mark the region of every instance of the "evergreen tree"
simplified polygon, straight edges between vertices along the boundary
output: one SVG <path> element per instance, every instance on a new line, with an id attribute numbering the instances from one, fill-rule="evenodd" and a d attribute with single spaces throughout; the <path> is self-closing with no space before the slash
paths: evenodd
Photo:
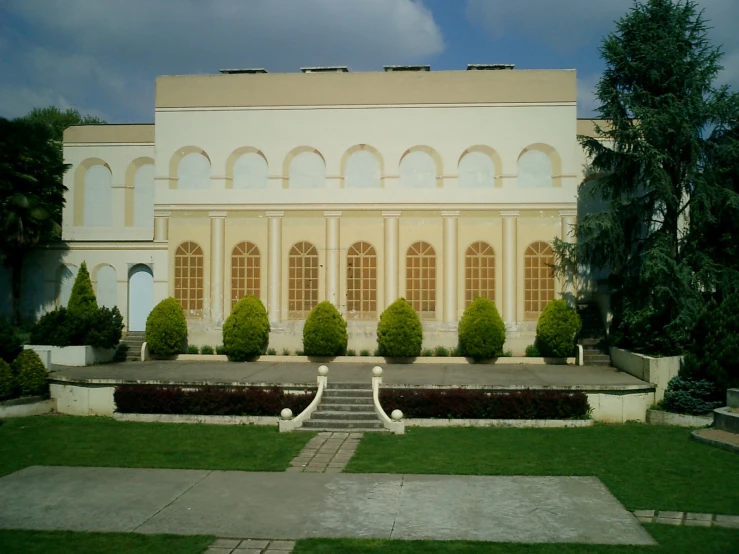
<path id="1" fill-rule="evenodd" d="M 608 123 L 597 127 L 597 138 L 579 137 L 592 163 L 589 174 L 579 193 L 606 201 L 607 208 L 597 213 L 581 214 L 575 230 L 577 242 L 574 246 L 555 240 L 558 273 L 565 274 L 580 266 L 609 271 L 610 277 L 613 338 L 624 346 L 652 353 L 671 354 L 680 353 L 689 340 L 690 332 L 719 274 L 714 262 L 696 254 L 696 231 L 714 224 L 707 219 L 718 202 L 734 210 L 739 203 L 735 189 L 721 185 L 721 168 L 737 143 L 726 131 L 736 122 L 737 97 L 726 88 L 714 85 L 722 53 L 708 41 L 706 24 L 694 1 L 649 0 L 635 3 L 629 13 L 616 23 L 616 30 L 604 39 L 600 51 L 607 67 L 597 87 L 598 113 Z"/>
<path id="2" fill-rule="evenodd" d="M 93 289 L 89 273 L 87 269 L 86 262 L 83 261 L 80 267 L 75 280 L 68 303 L 67 308 L 69 315 L 73 317 L 90 318 L 97 314 L 98 307 L 95 295 Z"/>

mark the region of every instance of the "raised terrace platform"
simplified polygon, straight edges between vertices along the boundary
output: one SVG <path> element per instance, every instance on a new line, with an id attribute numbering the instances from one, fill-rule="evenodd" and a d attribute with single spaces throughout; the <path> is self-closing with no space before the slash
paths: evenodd
<path id="1" fill-rule="evenodd" d="M 578 391 L 587 393 L 594 419 L 605 422 L 644 421 L 647 408 L 654 403 L 654 386 L 616 369 L 602 366 L 544 365 L 396 364 L 383 364 L 383 388 L 459 388 L 511 391 L 524 389 Z M 122 384 L 265 386 L 278 386 L 290 389 L 303 389 L 316 386 L 318 363 L 261 362 L 239 363 L 191 361 L 153 361 L 137 363 L 113 364 L 84 367 L 54 367 L 50 376 L 52 396 L 57 399 L 57 410 L 63 413 L 82 415 L 112 415 L 114 408 L 112 398 L 114 386 Z M 328 363 L 329 370 L 328 383 L 371 383 L 373 363 Z"/>

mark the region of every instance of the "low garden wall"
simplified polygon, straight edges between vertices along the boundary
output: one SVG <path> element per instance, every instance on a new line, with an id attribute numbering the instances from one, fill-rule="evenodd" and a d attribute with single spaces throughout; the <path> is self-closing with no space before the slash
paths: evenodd
<path id="1" fill-rule="evenodd" d="M 53 365 L 72 366 L 79 367 L 111 362 L 115 356 L 116 348 L 108 349 L 89 346 L 72 346 L 62 347 L 43 345 L 25 345 L 24 348 L 33 350 L 37 352 L 43 361 L 47 358 Z"/>
<path id="2" fill-rule="evenodd" d="M 46 414 L 52 412 L 56 406 L 55 400 L 41 396 L 28 396 L 4 401 L 0 401 L 0 419 L 12 417 L 22 417 Z"/>
<path id="3" fill-rule="evenodd" d="M 300 362 L 323 363 L 354 363 L 377 364 L 399 363 L 428 364 L 462 364 L 466 363 L 480 365 L 510 364 L 523 365 L 576 365 L 577 358 L 573 357 L 564 359 L 536 357 L 501 357 L 481 362 L 476 362 L 470 358 L 460 357 L 441 357 L 421 356 L 414 358 L 388 358 L 377 356 L 347 356 L 325 357 L 292 356 L 274 355 L 264 355 L 259 357 L 257 361 L 302 363 Z M 228 361 L 227 356 L 214 354 L 180 354 L 173 357 L 178 361 Z"/>
<path id="4" fill-rule="evenodd" d="M 696 415 L 680 414 L 658 410 L 651 409 L 647 411 L 647 423 L 654 425 L 665 425 L 687 427 L 702 427 L 712 425 L 714 421 L 714 414 L 702 415 Z"/>
<path id="5" fill-rule="evenodd" d="M 658 358 L 644 355 L 613 347 L 610 347 L 610 353 L 612 364 L 618 369 L 634 376 L 655 386 L 655 403 L 662 400 L 669 381 L 679 373 L 682 357 L 676 356 Z"/>
<path id="6" fill-rule="evenodd" d="M 591 419 L 575 420 L 552 420 L 530 419 L 523 420 L 509 419 L 427 419 L 409 418 L 403 420 L 406 427 L 484 427 L 517 428 L 572 428 L 589 427 L 594 425 L 595 421 Z"/>
<path id="7" fill-rule="evenodd" d="M 221 416 L 199 415 L 167 414 L 151 414 L 123 413 L 115 412 L 112 417 L 117 421 L 140 422 L 171 423 L 200 424 L 231 425 L 254 425 L 277 426 L 280 419 L 279 417 L 263 416 Z"/>

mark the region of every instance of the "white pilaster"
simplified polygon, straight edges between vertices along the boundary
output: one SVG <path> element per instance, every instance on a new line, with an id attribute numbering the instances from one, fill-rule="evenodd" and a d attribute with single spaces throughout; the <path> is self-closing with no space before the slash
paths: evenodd
<path id="1" fill-rule="evenodd" d="M 169 218 L 172 213 L 169 212 L 154 211 L 154 242 L 168 242 L 168 230 Z"/>
<path id="2" fill-rule="evenodd" d="M 326 219 L 326 299 L 339 309 L 340 307 L 340 286 L 339 282 L 340 266 L 340 218 L 343 212 L 337 211 L 323 212 Z"/>
<path id="3" fill-rule="evenodd" d="M 385 309 L 399 297 L 398 288 L 398 275 L 399 267 L 398 263 L 399 243 L 399 219 L 402 212 L 396 211 L 381 212 L 384 220 L 384 273 Z"/>
<path id="4" fill-rule="evenodd" d="M 265 213 L 269 221 L 268 234 L 269 249 L 268 256 L 268 313 L 270 324 L 274 326 L 279 324 L 281 320 L 281 271 L 282 249 L 282 218 L 285 212 L 279 211 L 269 211 Z"/>
<path id="5" fill-rule="evenodd" d="M 223 324 L 223 316 L 224 296 L 223 292 L 224 278 L 224 258 L 225 228 L 226 212 L 210 212 L 211 234 L 211 251 L 210 262 L 211 296 L 210 300 L 211 314 L 211 321 L 218 325 Z"/>
<path id="6" fill-rule="evenodd" d="M 574 231 L 574 226 L 576 222 L 577 210 L 563 210 L 559 212 L 561 220 L 561 241 L 571 244 L 576 242 Z M 577 291 L 575 285 L 575 275 L 568 271 L 563 284 L 563 292 L 568 303 L 571 307 L 575 305 Z"/>
<path id="7" fill-rule="evenodd" d="M 501 211 L 501 217 L 503 220 L 503 319 L 507 326 L 516 324 L 517 288 L 517 222 L 519 215 L 519 211 Z"/>
<path id="8" fill-rule="evenodd" d="M 459 211 L 443 211 L 441 214 L 443 219 L 444 269 L 444 322 L 451 325 L 456 324 L 458 317 L 457 311 L 458 279 L 457 267 L 458 263 L 458 223 Z"/>

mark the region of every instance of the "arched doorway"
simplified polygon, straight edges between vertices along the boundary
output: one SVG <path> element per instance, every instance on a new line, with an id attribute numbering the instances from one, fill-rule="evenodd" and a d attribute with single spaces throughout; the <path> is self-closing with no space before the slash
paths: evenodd
<path id="1" fill-rule="evenodd" d="M 151 268 L 146 265 L 140 264 L 130 269 L 129 276 L 128 299 L 128 331 L 145 331 L 146 324 L 146 320 L 153 307 L 153 274 Z"/>

